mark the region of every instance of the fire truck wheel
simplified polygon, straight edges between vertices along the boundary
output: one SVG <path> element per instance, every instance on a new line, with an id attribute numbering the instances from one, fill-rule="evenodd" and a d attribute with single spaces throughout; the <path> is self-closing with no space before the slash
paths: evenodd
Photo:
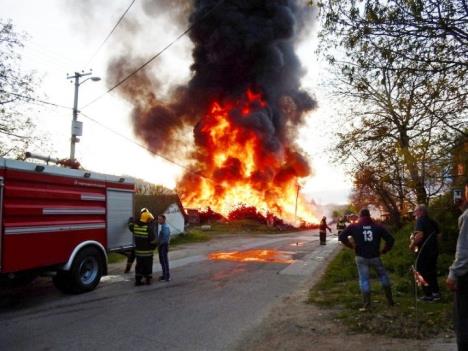
<path id="1" fill-rule="evenodd" d="M 88 247 L 81 250 L 74 259 L 70 272 L 70 283 L 71 293 L 77 294 L 93 290 L 99 283 L 102 276 L 104 263 L 102 255 L 97 248 L 92 247 Z"/>

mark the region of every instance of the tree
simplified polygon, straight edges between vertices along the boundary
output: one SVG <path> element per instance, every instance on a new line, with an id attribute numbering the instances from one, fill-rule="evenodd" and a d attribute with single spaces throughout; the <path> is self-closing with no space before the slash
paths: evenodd
<path id="1" fill-rule="evenodd" d="M 448 101 L 444 106 L 425 105 L 429 113 L 433 113 L 446 127 L 467 135 L 459 118 L 455 124 L 452 120 L 453 115 L 462 113 L 465 118 L 468 94 L 466 81 L 468 69 L 468 6 L 465 0 L 390 0 L 382 2 L 374 0 L 357 1 L 353 0 L 320 0 L 316 1 L 322 12 L 321 50 L 326 53 L 330 62 L 355 65 L 362 69 L 374 71 L 384 71 L 384 75 L 408 75 L 423 76 L 428 94 L 443 93 L 434 102 Z M 333 51 L 337 48 L 344 50 L 345 56 L 342 51 Z M 342 62 L 339 57 L 347 57 Z"/>
<path id="2" fill-rule="evenodd" d="M 18 157 L 26 151 L 35 140 L 33 133 L 35 126 L 31 119 L 25 115 L 24 105 L 24 101 L 28 101 L 28 98 L 33 98 L 35 89 L 37 85 L 37 81 L 32 73 L 25 73 L 20 70 L 21 56 L 19 52 L 23 46 L 23 43 L 26 39 L 26 35 L 15 31 L 13 25 L 10 21 L 4 21 L 0 20 L 0 157 L 9 156 Z"/>
<path id="3" fill-rule="evenodd" d="M 332 42 L 348 49 L 352 49 L 357 46 L 368 49 L 369 60 L 373 61 L 378 68 L 378 60 L 379 56 L 385 56 L 391 61 L 399 61 L 401 65 L 409 70 L 421 70 L 435 72 L 456 72 L 462 79 L 466 76 L 468 65 L 466 58 L 468 43 L 468 3 L 464 0 L 390 0 L 386 1 L 370 0 L 320 0 L 315 3 L 321 8 L 324 16 L 322 36 L 334 36 L 338 39 Z"/>
<path id="4" fill-rule="evenodd" d="M 464 1 L 433 0 L 425 2 L 409 0 L 392 0 L 381 2 L 374 0 L 354 1 L 327 0 L 318 2 L 323 14 L 323 29 L 321 33 L 321 49 L 327 56 L 334 69 L 334 93 L 343 101 L 347 102 L 348 109 L 336 149 L 337 159 L 341 161 L 353 160 L 356 184 L 366 186 L 390 210 L 401 211 L 404 198 L 411 202 L 427 203 L 431 197 L 445 188 L 443 175 L 449 164 L 448 151 L 456 136 L 465 133 L 467 109 L 467 90 L 465 78 L 468 67 L 466 60 L 467 46 L 467 13 Z M 386 197 L 391 197 L 392 201 L 384 201 Z"/>
<path id="5" fill-rule="evenodd" d="M 343 65 L 337 75 L 339 83 L 335 93 L 348 101 L 350 108 L 346 118 L 348 127 L 338 134 L 337 150 L 339 159 L 346 159 L 360 155 L 372 167 L 379 166 L 384 170 L 389 170 L 398 165 L 405 172 L 404 183 L 414 194 L 418 203 L 427 203 L 429 198 L 443 188 L 441 176 L 450 163 L 448 151 L 456 135 L 454 131 L 447 128 L 446 123 L 454 125 L 463 124 L 462 114 L 466 108 L 466 104 L 453 103 L 450 90 L 446 90 L 446 81 L 439 82 L 434 86 L 434 82 L 423 73 L 409 75 L 400 70 L 380 69 L 370 69 L 366 67 Z M 375 161 L 370 155 L 377 157 L 384 155 L 389 159 L 393 159 L 394 163 L 390 164 Z"/>

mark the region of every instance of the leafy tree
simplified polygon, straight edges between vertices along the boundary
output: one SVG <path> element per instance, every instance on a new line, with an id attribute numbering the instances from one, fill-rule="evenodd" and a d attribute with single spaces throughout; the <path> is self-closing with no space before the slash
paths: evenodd
<path id="1" fill-rule="evenodd" d="M 396 181 L 395 175 L 400 174 L 404 185 L 411 189 L 419 203 L 427 203 L 429 198 L 443 188 L 442 176 L 450 161 L 448 151 L 456 133 L 446 127 L 446 122 L 455 125 L 464 123 L 462 117 L 467 104 L 453 104 L 449 91 L 443 89 L 444 81 L 435 86 L 425 74 L 409 74 L 396 70 L 362 68 L 358 66 L 343 65 L 338 75 L 339 83 L 335 92 L 349 102 L 349 112 L 346 117 L 348 127 L 338 134 L 339 141 L 337 147 L 339 158 L 346 159 L 360 155 L 366 161 L 368 166 L 380 168 L 385 174 L 387 170 L 393 170 L 389 178 Z M 382 159 L 393 160 L 390 164 Z M 397 173 L 394 169 L 397 164 L 399 168 Z"/>
<path id="2" fill-rule="evenodd" d="M 466 61 L 467 45 L 467 9 L 464 1 L 424 1 L 390 0 L 383 2 L 376 0 L 317 1 L 322 11 L 321 51 L 326 54 L 335 72 L 334 92 L 348 108 L 336 148 L 337 160 L 344 161 L 352 160 L 356 186 L 365 186 L 367 192 L 380 201 L 395 218 L 404 208 L 405 202 L 427 203 L 431 197 L 444 189 L 445 185 L 443 174 L 449 165 L 449 149 L 457 135 L 466 133 L 467 98 L 466 73 L 468 66 Z"/>
<path id="3" fill-rule="evenodd" d="M 334 36 L 337 40 L 331 41 L 332 45 L 337 44 L 348 49 L 360 48 L 368 51 L 368 61 L 379 67 L 379 57 L 385 57 L 392 62 L 398 62 L 401 68 L 406 68 L 410 71 L 417 70 L 436 72 L 453 72 L 463 78 L 467 75 L 468 63 L 466 59 L 468 43 L 468 3 L 464 0 L 390 0 L 386 1 L 372 0 L 320 0 L 313 2 L 320 7 L 324 16 L 322 37 Z"/>
<path id="4" fill-rule="evenodd" d="M 0 20 L 0 156 L 20 157 L 37 139 L 33 135 L 35 125 L 25 112 L 24 102 L 34 97 L 34 92 L 37 85 L 37 81 L 32 73 L 23 73 L 20 68 L 21 58 L 20 51 L 23 47 L 23 43 L 26 39 L 26 35 L 16 32 L 11 21 L 4 21 Z"/>

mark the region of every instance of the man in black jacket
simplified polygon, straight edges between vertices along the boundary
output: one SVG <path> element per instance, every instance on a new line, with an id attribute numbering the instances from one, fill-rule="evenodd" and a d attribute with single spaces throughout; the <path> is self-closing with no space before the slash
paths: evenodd
<path id="1" fill-rule="evenodd" d="M 380 254 L 386 253 L 393 247 L 394 239 L 392 235 L 382 226 L 375 223 L 370 216 L 369 210 L 365 208 L 360 211 L 360 217 L 357 223 L 349 225 L 339 236 L 339 240 L 346 246 L 355 250 L 356 255 L 355 260 L 359 275 L 359 283 L 363 299 L 363 308 L 360 310 L 368 310 L 370 307 L 371 299 L 370 274 L 370 268 L 373 267 L 376 271 L 378 275 L 389 305 L 394 305 L 389 277 L 380 258 Z M 384 249 L 380 252 L 380 244 L 382 238 L 386 243 Z M 347 238 L 352 237 L 352 242 Z"/>
<path id="2" fill-rule="evenodd" d="M 429 285 L 423 287 L 424 296 L 419 299 L 427 302 L 440 300 L 440 291 L 437 276 L 437 262 L 439 250 L 438 247 L 438 237 L 440 236 L 438 224 L 432 219 L 429 216 L 425 205 L 418 205 L 414 212 L 416 219 L 415 230 L 411 238 L 410 248 L 414 250 L 417 254 L 416 265 L 416 270 L 421 274 L 428 284 Z"/>

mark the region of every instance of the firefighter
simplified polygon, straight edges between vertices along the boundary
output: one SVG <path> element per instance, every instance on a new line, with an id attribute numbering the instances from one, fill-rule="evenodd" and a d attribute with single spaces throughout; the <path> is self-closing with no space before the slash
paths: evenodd
<path id="1" fill-rule="evenodd" d="M 124 273 L 127 274 L 131 271 L 132 266 L 135 260 L 135 249 L 133 248 L 124 252 L 123 254 L 127 257 L 127 261 Z M 133 221 L 133 217 L 132 217 L 129 222 L 130 223 L 134 222 Z"/>
<path id="2" fill-rule="evenodd" d="M 135 275 L 135 286 L 139 286 L 143 284 L 142 279 L 145 278 L 145 282 L 147 285 L 151 284 L 152 278 L 153 255 L 153 251 L 157 245 L 155 231 L 154 217 L 148 209 L 145 208 L 141 209 L 139 219 L 135 222 L 129 220 L 129 229 L 134 233 L 135 251 L 136 260 Z"/>
<path id="3" fill-rule="evenodd" d="M 324 215 L 320 223 L 319 230 L 320 241 L 320 245 L 326 245 L 326 230 L 328 229 L 331 234 L 331 229 L 328 225 L 326 221 L 326 217 Z"/>
<path id="4" fill-rule="evenodd" d="M 345 217 L 340 217 L 337 223 L 337 235 L 339 236 L 341 232 L 345 229 L 346 229 L 346 224 Z"/>

